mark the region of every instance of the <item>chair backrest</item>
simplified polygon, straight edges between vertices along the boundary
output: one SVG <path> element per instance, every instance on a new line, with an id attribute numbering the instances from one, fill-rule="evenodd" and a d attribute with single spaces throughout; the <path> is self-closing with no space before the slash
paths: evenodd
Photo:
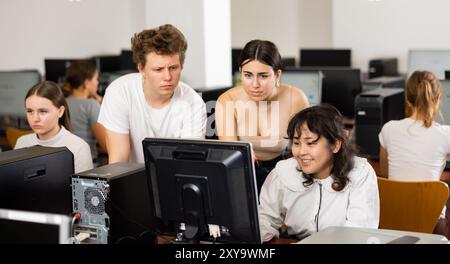
<path id="1" fill-rule="evenodd" d="M 22 130 L 15 128 L 11 127 L 7 127 L 5 132 L 6 134 L 7 141 L 9 145 L 13 150 L 17 141 L 17 140 L 20 136 L 28 134 L 33 133 L 33 130 Z"/>
<path id="2" fill-rule="evenodd" d="M 449 197 L 449 188 L 444 182 L 438 181 L 397 181 L 378 177 L 378 184 L 380 199 L 380 221 L 379 228 L 384 229 L 388 229 L 419 232 L 428 233 L 432 233 L 438 221 L 439 216 Z"/>

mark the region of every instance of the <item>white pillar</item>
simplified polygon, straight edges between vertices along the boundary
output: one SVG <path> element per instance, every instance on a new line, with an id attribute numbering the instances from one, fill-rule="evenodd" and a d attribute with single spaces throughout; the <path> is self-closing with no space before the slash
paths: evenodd
<path id="1" fill-rule="evenodd" d="M 231 69 L 231 36 L 230 13 L 230 0 L 168 0 L 162 1 L 146 0 L 145 10 L 146 16 L 146 28 L 154 28 L 163 24 L 172 24 L 182 31 L 188 42 L 188 47 L 182 75 L 182 80 L 190 85 L 194 88 L 202 88 L 223 87 L 232 85 Z"/>

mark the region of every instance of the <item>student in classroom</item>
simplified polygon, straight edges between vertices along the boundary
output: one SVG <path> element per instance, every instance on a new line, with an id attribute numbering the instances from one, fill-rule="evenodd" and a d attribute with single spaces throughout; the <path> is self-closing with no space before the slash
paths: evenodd
<path id="1" fill-rule="evenodd" d="M 380 164 L 381 176 L 395 180 L 411 181 L 430 180 L 434 180 L 439 181 L 446 164 L 447 157 L 450 153 L 450 127 L 439 123 L 433 120 L 439 113 L 439 106 L 442 94 L 442 86 L 439 80 L 432 72 L 426 71 L 414 71 L 407 80 L 405 89 L 406 105 L 406 118 L 399 120 L 393 120 L 388 122 L 383 126 L 379 135 L 380 147 Z M 444 207 L 435 230 L 438 234 L 445 234 L 448 238 L 448 213 L 446 213 L 446 207 Z"/>
<path id="2" fill-rule="evenodd" d="M 373 228 L 378 228 L 379 222 L 379 198 L 376 174 L 368 161 L 355 155 L 354 148 L 345 131 L 342 116 L 336 108 L 330 105 L 320 105 L 307 108 L 299 112 L 290 120 L 287 131 L 292 157 L 278 162 L 275 167 L 270 173 L 261 189 L 259 210 L 261 235 L 263 242 L 268 241 L 275 237 L 279 237 L 281 226 L 285 226 L 289 236 L 298 239 L 302 239 L 329 226 L 343 226 Z"/>
<path id="3" fill-rule="evenodd" d="M 143 139 L 149 137 L 180 138 L 194 138 L 201 139 L 205 137 L 206 127 L 206 106 L 202 99 L 193 88 L 180 80 L 187 47 L 187 42 L 183 34 L 173 25 L 167 24 L 152 29 L 148 29 L 134 35 L 131 40 L 133 55 L 133 59 L 138 66 L 139 73 L 131 73 L 118 78 L 108 86 L 101 107 L 98 121 L 106 128 L 106 144 L 108 152 L 109 163 L 120 162 L 137 162 L 144 163 L 142 144 Z"/>
<path id="4" fill-rule="evenodd" d="M 283 158 L 283 154 L 288 143 L 285 132 L 290 118 L 299 111 L 309 106 L 307 98 L 300 88 L 280 82 L 283 67 L 281 57 L 275 44 L 266 40 L 252 40 L 246 44 L 239 58 L 239 64 L 241 76 L 241 85 L 230 89 L 219 97 L 216 104 L 215 115 L 216 126 L 219 140 L 242 141 L 252 142 L 256 173 L 258 193 L 265 179 L 277 162 Z"/>
<path id="5" fill-rule="evenodd" d="M 94 168 L 91 156 L 91 152 L 88 144 L 81 138 L 71 133 L 70 115 L 68 107 L 62 91 L 54 82 L 48 81 L 44 81 L 30 88 L 25 97 L 25 105 L 28 122 L 34 133 L 22 136 L 18 139 L 14 149 L 16 149 L 38 145 L 50 147 L 67 147 L 73 154 L 74 160 L 75 174 L 84 171 Z"/>
<path id="6" fill-rule="evenodd" d="M 92 62 L 85 60 L 73 61 L 67 69 L 65 74 L 63 90 L 66 96 L 66 100 L 71 114 L 71 122 L 74 134 L 80 137 L 89 144 L 91 150 L 91 154 L 95 164 L 99 163 L 99 153 L 107 154 L 105 138 L 105 128 L 97 122 L 100 109 L 101 96 L 97 94 L 99 73 L 98 69 Z"/>

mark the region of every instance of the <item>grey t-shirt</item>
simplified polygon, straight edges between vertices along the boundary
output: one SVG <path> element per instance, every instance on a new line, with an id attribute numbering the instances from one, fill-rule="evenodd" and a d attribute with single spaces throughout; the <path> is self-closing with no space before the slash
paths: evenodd
<path id="1" fill-rule="evenodd" d="M 71 122 L 73 129 L 73 133 L 81 138 L 88 143 L 89 147 L 90 146 L 92 158 L 96 158 L 98 156 L 95 136 L 92 132 L 92 127 L 97 121 L 100 109 L 100 104 L 96 100 L 92 99 L 84 99 L 72 97 L 66 98 L 70 112 Z"/>

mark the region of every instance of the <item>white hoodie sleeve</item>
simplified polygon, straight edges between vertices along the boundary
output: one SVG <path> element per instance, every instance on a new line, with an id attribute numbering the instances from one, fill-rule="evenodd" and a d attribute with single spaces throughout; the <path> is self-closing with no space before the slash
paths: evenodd
<path id="1" fill-rule="evenodd" d="M 259 220 L 260 224 L 260 228 L 262 243 L 270 240 L 274 237 L 279 237 L 279 229 L 283 222 L 281 210 L 280 199 L 281 182 L 275 167 L 270 173 L 267 177 L 262 187 L 260 195 Z"/>
<path id="2" fill-rule="evenodd" d="M 353 227 L 374 228 L 378 228 L 379 222 L 379 197 L 376 174 L 371 166 L 366 159 L 356 158 L 355 161 L 355 169 L 349 173 L 351 173 L 350 179 L 352 184 L 349 196 L 349 202 L 347 210 L 345 226 Z"/>

